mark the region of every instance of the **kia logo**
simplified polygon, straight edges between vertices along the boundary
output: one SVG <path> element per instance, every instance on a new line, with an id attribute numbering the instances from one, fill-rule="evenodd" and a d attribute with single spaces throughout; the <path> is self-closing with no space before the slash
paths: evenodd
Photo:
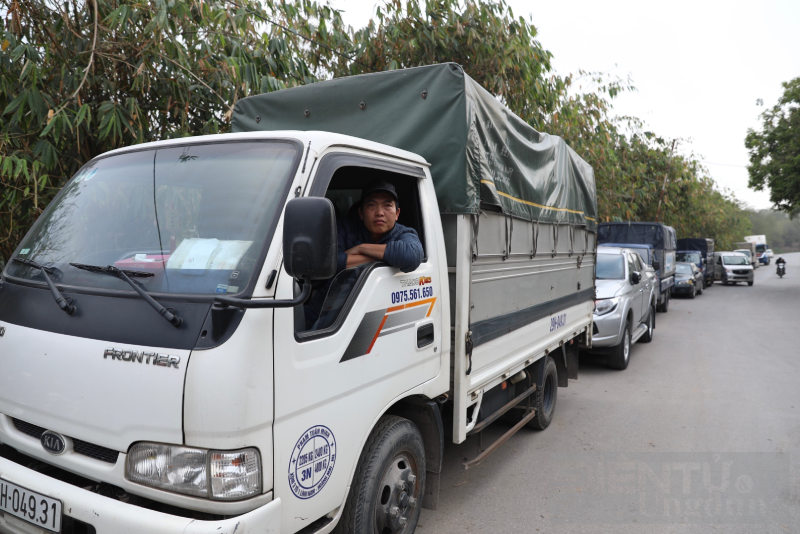
<path id="1" fill-rule="evenodd" d="M 61 435 L 51 431 L 45 431 L 42 435 L 40 439 L 43 448 L 48 452 L 55 455 L 59 455 L 64 453 L 66 449 L 66 439 Z"/>

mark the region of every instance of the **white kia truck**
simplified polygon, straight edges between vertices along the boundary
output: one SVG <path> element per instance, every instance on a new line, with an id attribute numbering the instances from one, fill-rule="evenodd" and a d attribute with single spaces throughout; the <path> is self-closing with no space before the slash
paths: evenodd
<path id="1" fill-rule="evenodd" d="M 560 139 L 533 130 L 453 63 L 335 80 L 244 99 L 235 106 L 232 134 L 170 140 L 118 149 L 91 160 L 70 180 L 37 221 L 7 263 L 0 280 L 0 531 L 83 533 L 383 533 L 414 532 L 421 507 L 436 508 L 445 439 L 459 444 L 499 418 L 513 421 L 502 438 L 463 464 L 471 468 L 521 427 L 544 429 L 554 416 L 557 388 L 576 376 L 578 347 L 591 344 L 596 240 L 596 200 L 593 170 Z M 394 184 L 399 201 L 400 223 L 415 230 L 425 251 L 420 266 L 408 273 L 378 261 L 337 272 L 337 219 L 356 217 L 362 188 L 377 177 Z M 319 317 L 309 322 L 305 307 L 318 291 L 325 297 Z"/>

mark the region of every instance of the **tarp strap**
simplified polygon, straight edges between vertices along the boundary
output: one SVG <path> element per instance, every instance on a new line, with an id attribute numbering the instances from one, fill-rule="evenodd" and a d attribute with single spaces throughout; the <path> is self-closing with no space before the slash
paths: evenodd
<path id="1" fill-rule="evenodd" d="M 557 253 L 558 235 L 558 227 L 556 223 L 552 223 L 553 233 L 553 248 L 552 252 L 551 257 L 556 257 Z"/>
<path id="2" fill-rule="evenodd" d="M 473 216 L 473 225 L 472 248 L 472 260 L 473 262 L 477 260 L 479 255 L 478 246 L 479 220 L 480 216 L 480 212 Z"/>
<path id="3" fill-rule="evenodd" d="M 535 223 L 535 230 L 532 223 L 533 242 L 532 244 L 533 246 L 531 254 L 531 259 L 535 258 L 537 252 L 538 246 L 539 223 L 538 219 Z M 530 221 L 533 223 L 535 221 Z"/>
<path id="4" fill-rule="evenodd" d="M 571 224 L 569 227 L 570 233 L 570 246 L 569 257 L 573 256 L 574 244 L 574 228 Z"/>
<path id="5" fill-rule="evenodd" d="M 513 218 L 507 215 L 505 217 L 505 224 L 506 236 L 505 234 L 506 241 L 504 253 L 503 257 L 503 261 L 507 260 L 511 253 L 511 239 L 513 231 Z"/>

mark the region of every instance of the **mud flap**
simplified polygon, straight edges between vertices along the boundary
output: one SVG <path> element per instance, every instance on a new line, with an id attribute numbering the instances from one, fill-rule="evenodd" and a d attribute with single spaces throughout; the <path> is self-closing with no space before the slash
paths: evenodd
<path id="1" fill-rule="evenodd" d="M 561 345 L 561 354 L 553 353 L 553 359 L 556 365 L 558 376 L 558 387 L 568 387 L 568 379 L 578 379 L 579 353 L 578 344 L 571 341 Z"/>

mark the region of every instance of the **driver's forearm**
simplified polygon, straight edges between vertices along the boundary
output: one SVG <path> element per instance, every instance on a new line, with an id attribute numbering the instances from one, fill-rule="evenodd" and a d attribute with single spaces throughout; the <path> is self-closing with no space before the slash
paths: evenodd
<path id="1" fill-rule="evenodd" d="M 358 266 L 367 263 L 375 261 L 374 259 L 368 256 L 360 254 L 348 254 L 347 257 L 346 268 L 350 268 Z"/>
<path id="2" fill-rule="evenodd" d="M 360 254 L 367 256 L 373 260 L 382 261 L 383 259 L 386 246 L 385 244 L 361 244 L 358 249 Z"/>

